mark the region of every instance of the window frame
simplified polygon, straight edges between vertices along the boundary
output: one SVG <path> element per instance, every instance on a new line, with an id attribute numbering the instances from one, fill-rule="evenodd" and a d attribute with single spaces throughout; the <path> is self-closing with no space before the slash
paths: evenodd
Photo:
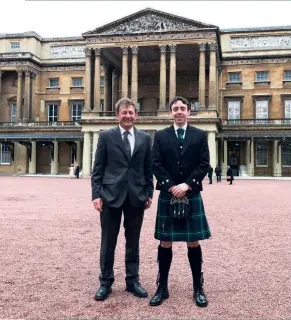
<path id="1" fill-rule="evenodd" d="M 241 120 L 241 100 L 237 99 L 238 100 L 232 99 L 231 100 L 227 100 L 227 120 L 231 121 L 240 120 Z M 238 103 L 238 106 L 236 105 L 235 107 L 239 107 L 239 118 L 232 118 L 228 117 L 230 116 L 229 110 L 230 108 L 230 104 L 235 104 L 233 103 Z"/>
<path id="2" fill-rule="evenodd" d="M 264 168 L 268 167 L 268 161 L 269 163 L 268 158 L 269 150 L 268 141 L 257 141 L 256 144 L 256 167 L 260 168 Z M 259 150 L 263 150 L 258 148 L 261 147 L 259 146 L 261 145 L 259 144 L 267 146 L 266 147 L 266 151 L 264 151 L 266 156 L 266 164 L 258 164 L 258 154 L 260 154 Z"/>
<path id="3" fill-rule="evenodd" d="M 258 83 L 263 83 L 270 82 L 269 79 L 269 71 L 256 71 L 255 74 L 255 82 Z M 266 79 L 258 79 L 258 74 L 260 73 L 265 73 L 267 77 Z"/>
<path id="4" fill-rule="evenodd" d="M 82 116 L 83 103 L 79 101 L 73 101 L 69 104 L 71 104 L 71 120 L 75 122 L 80 121 Z M 74 114 L 74 106 L 80 106 L 80 117 L 81 118 L 77 119 L 72 118 L 74 117 L 73 112 Z"/>
<path id="5" fill-rule="evenodd" d="M 11 165 L 12 160 L 11 156 L 11 152 L 7 144 L 3 143 L 0 143 L 0 165 Z M 7 152 L 9 155 L 9 162 L 4 162 L 3 159 L 3 147 L 7 147 L 7 150 L 4 151 L 6 155 Z"/>
<path id="6" fill-rule="evenodd" d="M 48 88 L 51 89 L 55 89 L 53 88 L 57 89 L 60 88 L 59 85 L 59 77 L 55 77 L 53 78 L 49 78 Z M 57 80 L 57 86 L 51 86 L 51 81 L 54 81 L 52 80 Z"/>
<path id="7" fill-rule="evenodd" d="M 283 81 L 286 82 L 290 81 L 291 83 L 291 70 L 284 70 L 283 77 Z M 290 79 L 286 78 L 286 73 L 289 72 L 290 74 L 290 78 L 288 78 Z"/>
<path id="8" fill-rule="evenodd" d="M 11 102 L 10 105 L 10 121 L 12 122 L 16 122 L 17 120 L 17 103 L 15 102 Z M 15 110 L 13 110 L 14 108 L 15 106 Z M 13 119 L 14 117 L 14 121 Z"/>
<path id="9" fill-rule="evenodd" d="M 58 114 L 59 112 L 58 113 L 59 104 L 55 102 L 51 102 L 47 103 L 47 121 L 50 122 L 58 122 Z M 56 117 L 57 119 L 55 120 L 50 120 L 50 107 L 56 107 Z M 54 115 L 53 117 L 55 117 Z"/>
<path id="10" fill-rule="evenodd" d="M 105 76 L 100 76 L 100 88 L 104 88 L 105 86 Z"/>
<path id="11" fill-rule="evenodd" d="M 291 148 L 291 144 L 287 143 L 282 143 L 281 150 L 281 159 L 282 167 L 287 167 L 285 168 L 291 167 Z M 284 153 L 284 149 L 287 145 L 289 149 L 290 147 L 290 149 L 287 153 L 286 151 L 285 154 L 287 154 L 287 157 L 288 155 L 290 159 L 289 160 L 289 164 L 284 164 Z"/>
<path id="12" fill-rule="evenodd" d="M 21 42 L 19 41 L 10 41 L 9 44 L 9 50 L 12 51 L 19 51 L 21 48 Z M 20 46 L 14 47 L 13 47 L 14 44 L 18 44 Z"/>
<path id="13" fill-rule="evenodd" d="M 72 88 L 82 88 L 84 86 L 83 83 L 83 77 L 72 77 Z M 81 80 L 81 85 L 74 85 L 74 80 L 78 80 L 77 79 Z"/>
<path id="14" fill-rule="evenodd" d="M 241 72 L 239 71 L 235 72 L 231 71 L 232 72 L 228 72 L 227 74 L 228 78 L 227 76 L 227 82 L 230 84 L 235 84 L 239 83 L 240 84 L 242 83 L 241 78 Z M 231 77 L 229 76 L 236 74 L 240 77 L 239 78 L 238 80 L 231 80 Z"/>

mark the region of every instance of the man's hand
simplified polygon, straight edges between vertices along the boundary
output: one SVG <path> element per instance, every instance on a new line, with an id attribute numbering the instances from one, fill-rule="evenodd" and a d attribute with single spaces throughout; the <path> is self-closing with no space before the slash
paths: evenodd
<path id="1" fill-rule="evenodd" d="M 189 186 L 185 183 L 181 183 L 183 184 L 180 184 L 171 188 L 171 192 L 175 197 L 180 198 L 184 197 L 186 193 L 189 189 Z"/>
<path id="2" fill-rule="evenodd" d="M 103 203 L 101 198 L 97 198 L 99 199 L 94 199 L 93 202 L 94 206 L 97 211 L 101 212 L 102 210 Z"/>
<path id="3" fill-rule="evenodd" d="M 152 203 L 152 199 L 150 198 L 148 198 L 145 203 L 145 209 L 151 208 L 150 207 Z"/>

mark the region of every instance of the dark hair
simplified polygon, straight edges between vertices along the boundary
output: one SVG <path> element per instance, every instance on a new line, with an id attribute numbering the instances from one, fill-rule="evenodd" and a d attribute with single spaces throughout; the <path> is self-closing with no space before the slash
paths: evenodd
<path id="1" fill-rule="evenodd" d="M 181 96 L 177 96 L 175 97 L 170 101 L 169 105 L 169 109 L 171 112 L 172 108 L 172 105 L 176 103 L 177 101 L 181 101 L 182 103 L 187 105 L 187 110 L 191 110 L 191 108 L 190 104 L 188 100 Z"/>
<path id="2" fill-rule="evenodd" d="M 120 98 L 122 99 L 118 100 L 115 106 L 115 109 L 116 113 L 119 113 L 120 109 L 121 106 L 125 106 L 125 107 L 129 106 L 133 106 L 135 110 L 135 113 L 137 113 L 137 107 L 136 105 L 131 99 L 127 98 Z"/>

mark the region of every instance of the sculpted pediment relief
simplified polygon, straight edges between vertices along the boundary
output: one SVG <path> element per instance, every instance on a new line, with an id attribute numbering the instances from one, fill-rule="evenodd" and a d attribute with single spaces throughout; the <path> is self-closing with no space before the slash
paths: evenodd
<path id="1" fill-rule="evenodd" d="M 201 29 L 210 28 L 216 28 L 215 26 L 206 24 L 185 18 L 180 17 L 155 10 L 151 9 L 146 9 L 137 13 L 116 21 L 96 29 L 83 34 L 83 36 L 106 35 L 122 35 L 131 34 L 154 33 L 168 32 L 179 31 L 184 31 Z"/>

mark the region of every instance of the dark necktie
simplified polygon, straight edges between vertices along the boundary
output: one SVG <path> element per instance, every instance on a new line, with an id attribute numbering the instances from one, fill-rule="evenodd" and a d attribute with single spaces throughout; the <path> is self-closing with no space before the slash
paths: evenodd
<path id="1" fill-rule="evenodd" d="M 131 157 L 131 150 L 130 143 L 128 137 L 128 136 L 130 133 L 129 131 L 125 131 L 123 134 L 123 141 L 125 146 L 126 154 L 127 154 L 130 159 Z"/>
<path id="2" fill-rule="evenodd" d="M 178 128 L 177 131 L 178 139 L 181 145 L 183 143 L 184 137 L 183 139 L 184 135 L 184 131 L 186 131 L 182 128 Z"/>

